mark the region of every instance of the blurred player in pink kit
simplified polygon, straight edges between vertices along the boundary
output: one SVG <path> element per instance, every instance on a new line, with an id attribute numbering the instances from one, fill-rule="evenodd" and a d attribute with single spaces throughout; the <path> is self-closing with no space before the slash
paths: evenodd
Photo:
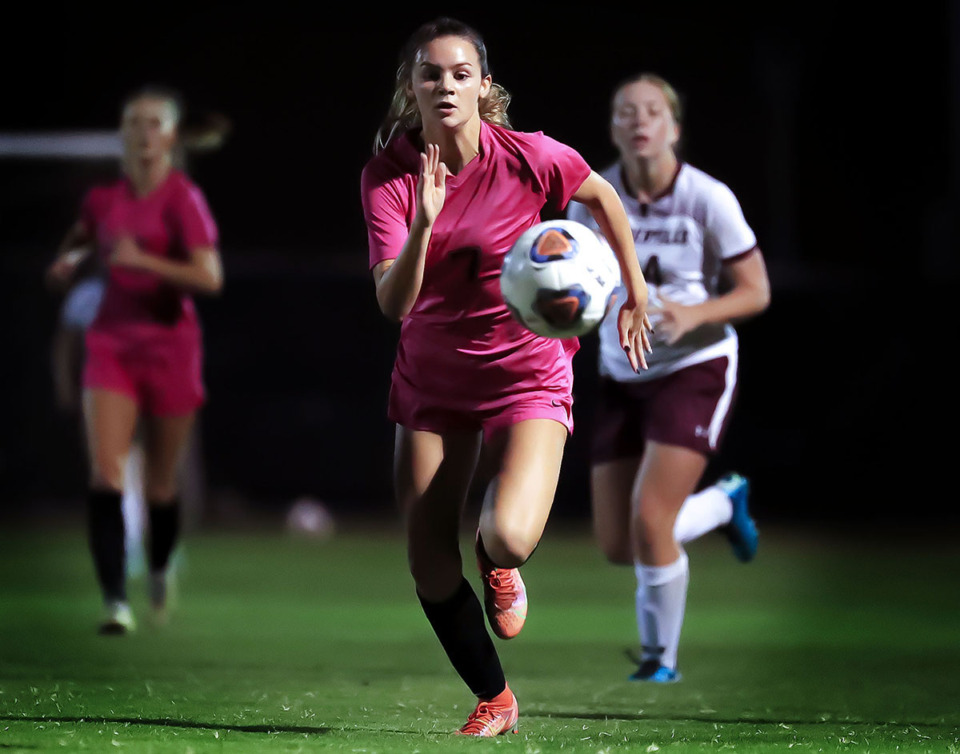
<path id="1" fill-rule="evenodd" d="M 123 177 L 111 184 L 92 188 L 82 202 L 80 217 L 66 236 L 47 276 L 54 283 L 67 284 L 86 255 L 99 254 L 109 270 L 106 289 L 96 317 L 86 332 L 86 359 L 83 375 L 83 407 L 90 461 L 88 516 L 90 545 L 107 613 L 99 629 L 106 634 L 124 634 L 136 625 L 127 601 L 124 562 L 124 525 L 121 510 L 124 466 L 139 422 L 144 444 L 145 495 L 149 512 L 150 600 L 158 618 L 164 618 L 167 593 L 167 568 L 179 531 L 178 471 L 199 409 L 206 399 L 201 372 L 203 338 L 191 294 L 217 294 L 223 280 L 216 225 L 202 193 L 178 167 L 181 155 L 178 134 L 180 107 L 177 96 L 160 89 L 145 89 L 124 101 L 120 126 L 124 144 Z"/>
<path id="2" fill-rule="evenodd" d="M 710 459 L 719 451 L 735 399 L 738 374 L 738 339 L 731 323 L 759 314 L 769 305 L 770 289 L 762 253 L 734 195 L 725 184 L 677 158 L 675 150 L 680 134 L 680 101 L 674 89 L 658 75 L 640 74 L 618 85 L 613 98 L 611 134 L 620 158 L 602 173 L 620 193 L 636 239 L 636 250 L 650 286 L 650 310 L 656 331 L 649 369 L 637 375 L 617 347 L 617 334 L 605 321 L 600 328 L 601 391 L 593 440 L 591 480 L 594 523 L 600 546 L 611 562 L 635 565 L 638 585 L 635 600 L 641 652 L 632 680 L 666 683 L 678 680 L 677 656 L 690 568 L 683 544 L 715 529 L 727 535 L 739 560 L 749 562 L 757 550 L 757 530 L 748 510 L 748 480 L 736 473 L 696 492 Z M 567 217 L 589 224 L 593 221 L 587 207 L 571 202 Z"/>
<path id="3" fill-rule="evenodd" d="M 504 639 L 515 637 L 524 623 L 528 602 L 519 569 L 537 547 L 553 502 L 565 441 L 572 428 L 572 358 L 578 342 L 543 338 L 524 329 L 509 314 L 498 288 L 502 260 L 517 236 L 540 220 L 543 208 L 563 209 L 572 197 L 588 206 L 620 259 L 625 288 L 617 326 L 622 346 L 633 369 L 644 368 L 647 349 L 646 286 L 637 261 L 628 220 L 616 191 L 573 150 L 540 133 L 522 133 L 509 130 L 506 91 L 492 82 L 484 43 L 476 30 L 445 17 L 424 25 L 413 34 L 402 51 L 393 104 L 378 135 L 374 156 L 362 173 L 362 198 L 369 238 L 369 258 L 380 308 L 388 318 L 402 322 L 387 413 L 396 424 L 395 491 L 406 522 L 409 562 L 420 602 L 452 665 L 479 701 L 460 734 L 490 737 L 516 728 L 519 712 L 484 621 L 484 610 L 464 574 L 459 544 L 460 516 L 483 447 L 495 460 L 495 472 L 485 494 L 476 540 L 476 555 L 483 582 L 486 613 L 494 634 Z"/>

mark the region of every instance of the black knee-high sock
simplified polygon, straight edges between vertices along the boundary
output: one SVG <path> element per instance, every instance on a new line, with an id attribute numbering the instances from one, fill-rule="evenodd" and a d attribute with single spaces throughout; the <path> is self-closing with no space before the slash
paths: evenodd
<path id="1" fill-rule="evenodd" d="M 149 503 L 149 562 L 151 571 L 155 572 L 164 571 L 168 564 L 170 556 L 176 544 L 180 528 L 180 507 L 179 500 L 175 499 L 172 503 L 161 504 Z"/>
<path id="2" fill-rule="evenodd" d="M 125 535 L 122 511 L 122 493 L 111 490 L 92 490 L 88 491 L 88 539 L 101 589 L 105 600 L 126 601 L 125 569 Z"/>
<path id="3" fill-rule="evenodd" d="M 458 591 L 444 602 L 430 603 L 419 597 L 422 607 L 454 668 L 470 689 L 478 698 L 488 700 L 502 692 L 507 685 L 499 658 L 492 640 L 487 631 L 483 610 L 477 597 L 467 580 L 463 579 Z"/>

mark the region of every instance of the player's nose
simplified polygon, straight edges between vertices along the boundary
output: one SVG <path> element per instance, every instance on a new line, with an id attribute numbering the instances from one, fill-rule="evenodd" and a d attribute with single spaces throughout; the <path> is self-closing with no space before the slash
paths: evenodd
<path id="1" fill-rule="evenodd" d="M 439 81 L 439 89 L 444 92 L 452 92 L 454 89 L 454 82 L 455 80 L 452 72 L 442 73 Z"/>

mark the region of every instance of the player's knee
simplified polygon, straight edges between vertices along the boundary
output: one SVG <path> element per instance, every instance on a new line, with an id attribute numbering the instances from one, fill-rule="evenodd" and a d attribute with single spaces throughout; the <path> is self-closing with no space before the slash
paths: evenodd
<path id="1" fill-rule="evenodd" d="M 674 513 L 665 506 L 661 506 L 645 500 L 636 510 L 631 519 L 631 532 L 638 545 L 642 548 L 673 537 L 673 529 L 675 517 Z"/>
<path id="2" fill-rule="evenodd" d="M 178 467 L 170 468 L 164 464 L 154 464 L 148 456 L 144 472 L 144 493 L 148 501 L 153 505 L 163 506 L 175 502 L 179 491 Z"/>
<path id="3" fill-rule="evenodd" d="M 178 492 L 178 488 L 176 484 L 172 482 L 149 482 L 145 488 L 146 499 L 154 506 L 160 507 L 175 504 Z"/>
<path id="4" fill-rule="evenodd" d="M 93 459 L 90 474 L 90 487 L 97 489 L 109 489 L 122 492 L 124 484 L 124 465 L 121 457 L 99 452 Z"/>
<path id="5" fill-rule="evenodd" d="M 631 565 L 634 561 L 633 550 L 629 538 L 618 534 L 615 536 L 598 534 L 598 543 L 601 551 L 609 563 L 616 565 Z"/>

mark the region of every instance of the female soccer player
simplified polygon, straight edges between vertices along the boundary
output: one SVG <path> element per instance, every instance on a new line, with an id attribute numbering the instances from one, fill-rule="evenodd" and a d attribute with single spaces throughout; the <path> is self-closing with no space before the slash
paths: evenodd
<path id="1" fill-rule="evenodd" d="M 124 465 L 139 422 L 143 425 L 145 494 L 149 512 L 150 600 L 158 618 L 163 618 L 166 605 L 167 566 L 179 532 L 178 469 L 205 394 L 201 374 L 201 332 L 191 293 L 214 294 L 221 290 L 223 279 L 216 225 L 203 195 L 179 167 L 181 145 L 178 140 L 180 108 L 176 95 L 157 89 L 146 89 L 128 98 L 122 105 L 123 177 L 112 184 L 93 188 L 84 198 L 78 222 L 69 230 L 47 275 L 52 284 L 67 285 L 83 258 L 94 252 L 108 265 L 108 282 L 95 319 L 86 332 L 83 404 L 90 463 L 88 518 L 90 545 L 106 609 L 100 632 L 123 635 L 136 625 L 127 602 L 124 559 L 124 525 L 121 510 Z"/>
<path id="2" fill-rule="evenodd" d="M 453 19 L 439 19 L 416 30 L 402 51 L 393 104 L 376 140 L 375 154 L 362 173 L 362 200 L 368 229 L 370 262 L 379 306 L 387 317 L 402 323 L 387 413 L 396 424 L 395 481 L 397 500 L 405 515 L 410 567 L 422 607 L 453 666 L 479 701 L 460 734 L 493 736 L 515 728 L 519 710 L 484 622 L 483 609 L 464 575 L 459 547 L 460 515 L 483 446 L 493 455 L 496 470 L 486 491 L 476 539 L 477 560 L 483 579 L 487 617 L 496 636 L 509 639 L 519 632 L 526 616 L 526 594 L 518 569 L 537 547 L 553 501 L 565 440 L 572 427 L 572 357 L 579 343 L 538 337 L 514 322 L 500 295 L 498 278 L 502 260 L 515 238 L 538 221 L 545 205 L 562 209 L 572 197 L 589 206 L 619 257 L 626 289 L 616 328 L 632 369 L 645 368 L 647 294 L 626 215 L 615 191 L 574 150 L 542 134 L 510 131 L 506 114 L 508 94 L 491 79 L 484 42 L 476 31 Z"/>
<path id="3" fill-rule="evenodd" d="M 735 473 L 695 495 L 710 458 L 718 451 L 733 403 L 737 381 L 738 339 L 730 323 L 762 312 L 769 304 L 770 290 L 765 265 L 755 237 L 729 187 L 679 159 L 675 150 L 680 134 L 680 102 L 675 90 L 660 77 L 643 73 L 618 85 L 613 98 L 611 134 L 620 159 L 602 173 L 618 192 L 629 216 L 637 253 L 650 287 L 651 314 L 656 332 L 648 370 L 637 374 L 617 347 L 618 332 L 605 323 L 600 328 L 601 391 L 592 450 L 591 490 L 595 529 L 602 550 L 613 563 L 634 564 L 637 573 L 636 612 L 642 651 L 633 680 L 678 681 L 677 650 L 685 606 L 689 569 L 682 543 L 722 526 L 741 561 L 753 559 L 757 546 L 757 530 L 747 510 L 748 481 Z M 592 219 L 586 207 L 571 203 L 567 216 L 588 224 Z M 729 289 L 720 294 L 721 272 Z"/>

